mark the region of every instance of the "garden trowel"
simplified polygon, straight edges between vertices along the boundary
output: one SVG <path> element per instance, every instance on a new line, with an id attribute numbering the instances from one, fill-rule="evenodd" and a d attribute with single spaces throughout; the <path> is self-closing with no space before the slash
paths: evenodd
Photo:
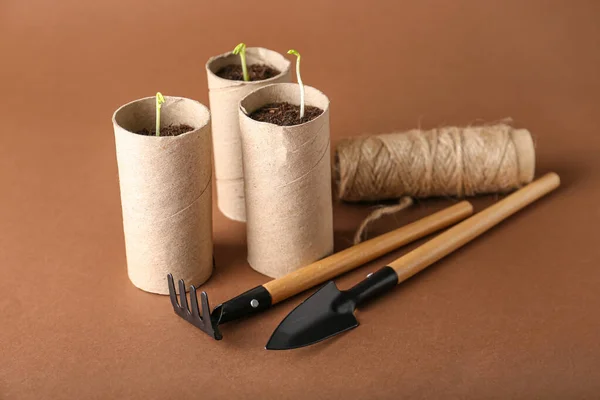
<path id="1" fill-rule="evenodd" d="M 327 284 L 293 310 L 279 325 L 266 345 L 266 349 L 279 350 L 298 348 L 315 343 L 353 328 L 359 324 L 354 315 L 355 308 L 370 299 L 380 295 L 469 242 L 519 210 L 550 192 L 560 185 L 560 177 L 554 173 L 549 173 L 538 180 L 517 191 L 484 210 L 452 227 L 428 242 L 372 274 L 349 290 L 340 291 L 332 281 Z"/>

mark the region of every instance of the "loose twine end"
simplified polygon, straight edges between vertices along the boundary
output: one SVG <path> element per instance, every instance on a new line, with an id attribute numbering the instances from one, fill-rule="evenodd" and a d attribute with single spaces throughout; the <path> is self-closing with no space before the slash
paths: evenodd
<path id="1" fill-rule="evenodd" d="M 413 204 L 414 202 L 412 198 L 407 196 L 403 196 L 405 197 L 400 198 L 399 203 L 391 206 L 381 207 L 377 209 L 371 213 L 365 218 L 356 232 L 354 238 L 354 245 L 356 245 L 363 241 L 366 234 L 366 229 L 370 224 L 383 216 L 396 213 L 407 208 Z"/>

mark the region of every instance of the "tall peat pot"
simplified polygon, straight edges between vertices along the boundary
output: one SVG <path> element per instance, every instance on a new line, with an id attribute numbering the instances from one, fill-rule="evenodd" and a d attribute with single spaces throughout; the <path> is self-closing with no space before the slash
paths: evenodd
<path id="1" fill-rule="evenodd" d="M 254 81 L 229 80 L 215 75 L 222 67 L 233 64 L 240 65 L 240 57 L 230 52 L 216 56 L 208 60 L 206 67 L 208 82 L 210 107 L 212 115 L 212 127 L 218 207 L 225 216 L 233 220 L 246 221 L 244 194 L 244 184 L 239 122 L 238 113 L 239 101 L 248 94 L 256 89 L 270 84 L 282 82 L 290 82 L 290 61 L 277 52 L 263 48 L 246 48 L 246 57 L 248 66 L 255 64 L 265 64 L 281 72 L 277 75 L 269 79 Z"/>
<path id="2" fill-rule="evenodd" d="M 249 117 L 252 112 L 267 104 L 282 102 L 299 104 L 299 86 L 290 82 L 266 86 L 253 92 L 241 100 L 239 113 L 242 141 L 247 221 L 248 262 L 255 270 L 273 278 L 277 278 L 333 253 L 332 193 L 331 186 L 329 112 L 329 99 L 317 89 L 306 86 L 306 105 L 320 107 L 324 112 L 311 121 L 293 126 L 281 126 L 270 123 L 256 121 Z"/>
<path id="3" fill-rule="evenodd" d="M 177 136 L 147 136 L 135 133 L 143 129 L 153 129 L 155 122 L 155 97 L 150 97 L 134 101 L 121 107 L 114 113 L 113 118 L 122 207 L 128 275 L 134 285 L 145 291 L 162 294 L 168 294 L 166 275 L 171 272 L 175 279 L 182 279 L 197 286 L 205 282 L 211 275 L 213 268 L 212 230 L 211 151 L 210 113 L 205 106 L 196 101 L 184 98 L 164 96 L 166 101 L 162 106 L 161 121 L 162 126 L 188 124 L 194 130 Z"/>

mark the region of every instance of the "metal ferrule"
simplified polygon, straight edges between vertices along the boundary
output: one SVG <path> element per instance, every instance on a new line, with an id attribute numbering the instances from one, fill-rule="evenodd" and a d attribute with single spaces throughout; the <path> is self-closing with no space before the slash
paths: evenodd
<path id="1" fill-rule="evenodd" d="M 211 319 L 219 325 L 228 322 L 259 313 L 271 307 L 272 303 L 271 294 L 262 286 L 258 286 L 246 292 L 215 307 L 211 314 Z"/>
<path id="2" fill-rule="evenodd" d="M 388 266 L 386 266 L 375 272 L 365 279 L 350 289 L 344 292 L 348 298 L 352 299 L 355 307 L 395 287 L 398 283 L 398 277 L 394 269 Z"/>

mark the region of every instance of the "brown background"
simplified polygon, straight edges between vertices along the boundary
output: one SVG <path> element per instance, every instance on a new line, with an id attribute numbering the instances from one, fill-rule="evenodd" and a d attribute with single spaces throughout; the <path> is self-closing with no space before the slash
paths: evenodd
<path id="1" fill-rule="evenodd" d="M 252 398 L 597 398 L 600 388 L 600 293 L 599 200 L 600 1 L 584 1 L 336 1 L 304 0 L 295 2 L 128 0 L 1 0 L 0 5 L 0 266 L 0 399 L 56 398 Z M 204 62 L 211 56 L 232 49 L 239 41 L 283 51 L 293 46 L 303 54 L 303 80 L 330 95 L 333 141 L 348 135 L 510 118 L 536 135 L 539 174 L 553 169 L 562 175 L 564 187 L 357 314 L 361 327 L 324 344 L 292 352 L 268 352 L 261 349 L 278 322 L 305 296 L 299 296 L 256 318 L 222 327 L 226 339 L 216 343 L 174 315 L 167 298 L 145 293 L 130 285 L 126 273 L 111 114 L 121 104 L 159 91 L 207 102 Z M 244 225 L 227 220 L 215 210 L 215 241 L 218 269 L 206 287 L 213 305 L 266 280 L 245 263 Z M 364 206 L 335 206 L 336 247 L 348 247 L 355 227 L 371 208 Z M 449 205 L 452 200 L 426 201 L 376 227 L 379 233 Z M 401 251 L 337 280 L 344 289 L 401 253 Z M 493 196 L 474 201 L 478 209 L 494 201 Z"/>

